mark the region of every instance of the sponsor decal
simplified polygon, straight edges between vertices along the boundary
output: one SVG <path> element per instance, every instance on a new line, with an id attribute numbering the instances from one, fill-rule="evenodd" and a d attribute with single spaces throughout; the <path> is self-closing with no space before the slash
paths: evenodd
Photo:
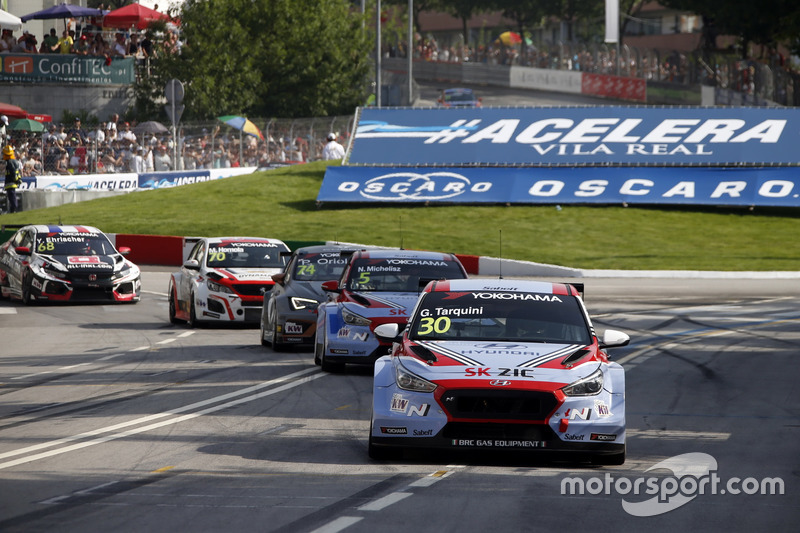
<path id="1" fill-rule="evenodd" d="M 555 302 L 562 303 L 562 300 L 558 296 L 550 294 L 509 293 L 497 292 L 487 292 L 485 293 L 472 293 L 473 299 L 494 300 L 507 300 L 530 301 Z"/>
<path id="2" fill-rule="evenodd" d="M 433 436 L 433 429 L 423 430 L 415 430 L 417 429 L 413 430 L 413 436 Z"/>
<path id="3" fill-rule="evenodd" d="M 606 403 L 601 400 L 594 400 L 595 407 L 595 411 L 598 417 L 603 418 L 612 416 L 612 413 L 610 412 L 610 408 Z"/>
<path id="4" fill-rule="evenodd" d="M 430 404 L 422 404 L 418 407 L 410 406 L 408 411 L 407 416 L 423 416 L 421 417 L 427 416 L 430 409 Z"/>
<path id="5" fill-rule="evenodd" d="M 489 447 L 506 448 L 542 448 L 546 447 L 546 441 L 509 440 L 500 440 L 462 439 L 453 439 L 451 442 L 452 446 L 461 447 L 480 447 L 485 448 Z"/>
<path id="6" fill-rule="evenodd" d="M 346 327 L 345 327 L 338 330 L 337 335 L 338 338 L 347 338 L 350 334 L 350 329 Z"/>
<path id="7" fill-rule="evenodd" d="M 43 287 L 40 281 L 36 278 L 35 277 L 32 281 L 32 286 L 37 289 L 41 291 Z"/>
<path id="8" fill-rule="evenodd" d="M 495 375 L 505 377 L 513 377 L 532 378 L 534 377 L 532 369 L 522 368 L 508 368 L 500 367 Z M 466 377 L 491 377 L 490 367 L 469 367 L 464 370 Z M 503 385 L 511 383 L 502 383 Z M 495 384 L 493 381 L 491 384 Z"/>
<path id="9" fill-rule="evenodd" d="M 332 349 L 329 351 L 333 354 L 340 355 L 345 355 L 349 354 L 349 351 L 346 349 Z"/>
<path id="10" fill-rule="evenodd" d="M 421 309 L 419 315 L 423 317 L 434 316 L 454 316 L 458 317 L 465 316 L 478 316 L 482 315 L 484 311 L 484 307 L 451 308 Z"/>
<path id="11" fill-rule="evenodd" d="M 390 411 L 400 413 L 405 413 L 407 409 L 409 404 L 409 400 L 398 394 L 393 394 L 391 402 Z"/>
<path id="12" fill-rule="evenodd" d="M 297 324 L 292 322 L 285 322 L 284 333 L 291 335 L 297 335 L 303 333 L 303 327 L 301 324 Z"/>
<path id="13" fill-rule="evenodd" d="M 98 264 L 102 263 L 100 256 L 69 256 L 67 259 L 69 264 L 78 264 L 85 265 L 94 264 Z"/>
<path id="14" fill-rule="evenodd" d="M 608 434 L 592 433 L 590 436 L 590 440 L 595 441 L 604 441 L 608 442 L 615 441 L 618 435 L 612 434 Z"/>
<path id="15" fill-rule="evenodd" d="M 591 415 L 591 408 L 585 408 L 577 409 L 573 408 L 571 409 L 567 409 L 564 416 L 570 420 L 578 419 L 585 420 L 589 420 Z"/>
<path id="16" fill-rule="evenodd" d="M 382 434 L 401 435 L 406 435 L 408 432 L 406 427 L 389 427 L 381 426 L 380 429 Z M 416 435 L 416 429 L 415 432 Z"/>
<path id="17" fill-rule="evenodd" d="M 564 436 L 564 440 L 575 441 L 582 441 L 585 439 L 585 435 L 581 434 L 580 435 L 576 434 L 565 433 Z"/>
<path id="18" fill-rule="evenodd" d="M 495 386 L 506 386 L 511 384 L 513 382 L 506 380 L 494 380 L 489 382 L 490 385 Z"/>

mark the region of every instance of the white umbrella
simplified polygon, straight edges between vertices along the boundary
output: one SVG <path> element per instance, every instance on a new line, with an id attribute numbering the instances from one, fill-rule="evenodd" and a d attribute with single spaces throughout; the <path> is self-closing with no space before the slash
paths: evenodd
<path id="1" fill-rule="evenodd" d="M 20 18 L 12 14 L 2 10 L 0 10 L 0 29 L 5 29 L 14 31 L 18 31 L 22 29 L 22 22 Z"/>

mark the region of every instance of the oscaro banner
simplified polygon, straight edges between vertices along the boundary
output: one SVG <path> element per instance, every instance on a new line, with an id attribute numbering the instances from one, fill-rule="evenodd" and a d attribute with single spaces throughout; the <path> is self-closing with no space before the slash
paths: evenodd
<path id="1" fill-rule="evenodd" d="M 351 165 L 420 166 L 491 166 L 495 165 L 550 166 L 616 165 L 625 166 L 701 166 L 730 165 L 763 166 L 800 164 L 800 108 L 697 108 L 608 106 L 592 107 L 391 109 L 358 109 L 357 128 L 344 164 Z"/>
<path id="2" fill-rule="evenodd" d="M 462 168 L 456 167 L 432 168 L 328 167 L 317 198 L 318 202 L 373 202 L 406 203 L 434 202 L 451 203 L 571 204 L 690 204 L 756 206 L 800 206 L 800 169 L 793 167 L 720 168 L 669 168 L 665 167 L 643 168 L 621 167 L 553 168 L 526 167 L 482 168 Z"/>

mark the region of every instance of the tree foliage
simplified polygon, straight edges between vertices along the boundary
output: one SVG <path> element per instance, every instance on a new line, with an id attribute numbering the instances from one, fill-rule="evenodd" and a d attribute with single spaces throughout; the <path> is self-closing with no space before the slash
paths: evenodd
<path id="1" fill-rule="evenodd" d="M 180 55 L 161 51 L 149 79 L 142 83 L 138 93 L 140 106 L 152 109 L 167 80 L 174 78 L 184 81 L 186 114 L 187 119 L 204 119 L 227 114 L 278 117 L 303 117 L 348 114 L 365 100 L 373 43 L 363 28 L 360 13 L 346 0 L 186 0 L 180 13 L 182 48 Z"/>

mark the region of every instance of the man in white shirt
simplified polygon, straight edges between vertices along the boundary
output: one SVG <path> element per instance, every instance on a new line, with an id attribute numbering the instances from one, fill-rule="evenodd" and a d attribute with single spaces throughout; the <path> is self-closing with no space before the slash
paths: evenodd
<path id="1" fill-rule="evenodd" d="M 328 142 L 325 145 L 323 149 L 322 156 L 323 160 L 337 160 L 343 159 L 345 152 L 343 146 L 336 141 L 337 136 L 333 133 L 329 133 L 327 137 Z"/>

